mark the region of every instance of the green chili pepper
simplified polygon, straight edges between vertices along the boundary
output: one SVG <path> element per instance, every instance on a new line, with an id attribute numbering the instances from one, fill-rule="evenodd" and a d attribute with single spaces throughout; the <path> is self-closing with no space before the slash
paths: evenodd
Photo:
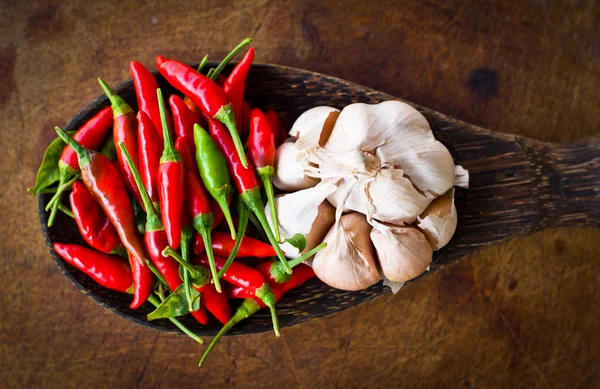
<path id="1" fill-rule="evenodd" d="M 206 188 L 219 205 L 222 210 L 231 232 L 232 240 L 236 237 L 235 230 L 231 216 L 228 203 L 228 199 L 233 191 L 233 188 L 227 166 L 227 162 L 219 150 L 216 144 L 207 131 L 195 123 L 194 128 L 194 140 L 196 147 L 196 159 L 202 180 Z"/>

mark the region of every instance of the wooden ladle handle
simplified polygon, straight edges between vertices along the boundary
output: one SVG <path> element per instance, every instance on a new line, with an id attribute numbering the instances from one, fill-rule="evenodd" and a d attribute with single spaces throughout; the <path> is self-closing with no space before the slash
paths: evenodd
<path id="1" fill-rule="evenodd" d="M 526 155 L 530 165 L 530 173 L 535 186 L 540 221 L 538 228 L 562 226 L 587 226 L 600 227 L 600 134 L 594 137 L 567 144 L 554 144 L 537 142 L 526 138 L 516 138 Z"/>

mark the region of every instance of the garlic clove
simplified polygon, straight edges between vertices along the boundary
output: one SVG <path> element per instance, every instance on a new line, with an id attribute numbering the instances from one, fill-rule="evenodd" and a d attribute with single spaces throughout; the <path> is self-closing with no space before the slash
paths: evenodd
<path id="1" fill-rule="evenodd" d="M 314 187 L 276 197 L 275 201 L 280 233 L 282 239 L 287 239 L 293 237 L 297 232 L 305 235 L 307 239 L 307 248 L 303 251 L 307 251 L 320 244 L 322 239 L 333 224 L 335 219 L 335 212 L 326 207 L 334 208 L 325 201 L 327 196 L 335 191 L 337 187 L 334 183 L 328 182 L 324 182 Z M 286 242 L 280 244 L 280 248 L 285 252 L 287 258 L 297 258 L 301 254 L 296 247 Z M 270 214 L 268 201 L 265 207 L 265 213 L 270 226 L 273 227 L 273 222 Z M 309 248 L 309 244 L 315 244 Z"/>
<path id="2" fill-rule="evenodd" d="M 317 277 L 330 286 L 338 289 L 352 291 L 361 290 L 377 283 L 380 279 L 375 250 L 369 238 L 369 234 L 372 228 L 364 216 L 358 213 L 351 213 L 341 217 L 338 223 L 333 226 L 324 238 L 327 246 L 315 255 L 312 265 Z"/>
<path id="3" fill-rule="evenodd" d="M 382 271 L 384 277 L 393 282 L 406 282 L 416 277 L 424 272 L 428 267 L 432 260 L 432 250 L 425 236 L 418 229 L 408 226 L 391 226 L 375 223 L 373 228 L 370 234 L 371 240 L 376 250 L 377 254 Z"/>
<path id="4" fill-rule="evenodd" d="M 454 200 L 454 190 L 453 188 L 446 193 L 433 201 L 418 218 L 417 226 L 424 234 L 434 250 L 438 250 L 445 246 L 450 241 L 456 230 L 458 218 Z"/>
<path id="5" fill-rule="evenodd" d="M 446 192 L 454 185 L 455 177 L 455 167 L 453 159 L 447 148 L 439 141 L 432 142 L 415 145 L 409 148 L 404 147 L 401 143 L 396 142 L 396 144 L 390 142 L 377 149 L 377 155 L 383 165 L 387 164 L 398 167 L 401 167 L 405 174 L 416 187 L 428 197 L 432 199 Z"/>
<path id="6" fill-rule="evenodd" d="M 367 182 L 364 189 L 368 207 L 367 214 L 378 220 L 389 223 L 396 224 L 412 223 L 420 213 L 424 211 L 431 201 L 431 200 L 416 190 L 409 179 L 405 177 L 402 169 L 391 169 L 384 169 L 379 172 L 373 181 Z"/>
<path id="7" fill-rule="evenodd" d="M 310 109 L 301 114 L 296 120 L 289 132 L 290 136 L 298 138 L 297 145 L 300 150 L 310 147 L 314 147 L 318 145 L 321 132 L 327 119 L 332 112 L 338 112 L 340 111 L 332 107 L 324 106 L 319 106 Z"/>
<path id="8" fill-rule="evenodd" d="M 312 187 L 318 184 L 319 180 L 306 176 L 303 170 L 303 164 L 297 160 L 301 159 L 300 152 L 292 142 L 285 142 L 277 148 L 275 172 L 273 176 L 273 182 L 274 186 L 283 191 L 295 191 Z"/>
<path id="9" fill-rule="evenodd" d="M 389 143 L 407 148 L 412 146 L 435 141 L 429 125 L 427 121 L 422 114 L 409 105 L 398 101 L 387 101 L 377 104 L 371 104 L 357 103 L 346 106 L 341 112 L 325 147 L 329 150 L 341 153 L 357 149 L 370 152 Z"/>

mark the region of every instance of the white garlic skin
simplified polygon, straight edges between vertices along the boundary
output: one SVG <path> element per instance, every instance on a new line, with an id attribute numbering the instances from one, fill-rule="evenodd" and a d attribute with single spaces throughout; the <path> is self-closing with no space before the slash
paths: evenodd
<path id="1" fill-rule="evenodd" d="M 343 290 L 352 291 L 361 290 L 373 285 L 381 279 L 377 263 L 375 249 L 369 237 L 372 227 L 367 221 L 364 215 L 357 213 L 351 213 L 341 217 L 338 223 L 334 225 L 324 238 L 327 246 L 315 255 L 312 265 L 314 272 L 320 280 L 332 287 Z"/>
<path id="2" fill-rule="evenodd" d="M 406 282 L 422 274 L 429 266 L 432 260 L 432 249 L 424 234 L 417 229 L 409 226 L 390 226 L 378 224 L 371 231 L 370 236 L 377 253 L 382 272 L 384 277 L 393 282 Z"/>
<path id="3" fill-rule="evenodd" d="M 310 109 L 301 114 L 296 120 L 289 132 L 290 136 L 297 138 L 301 143 L 300 148 L 314 147 L 318 145 L 321 131 L 330 113 L 340 111 L 332 107 L 324 106 L 319 106 Z"/>
<path id="4" fill-rule="evenodd" d="M 304 175 L 302 163 L 298 162 L 300 150 L 298 150 L 293 142 L 285 142 L 277 148 L 275 172 L 273 176 L 273 185 L 280 190 L 291 192 L 309 188 L 316 186 L 320 180 Z"/>
<path id="5" fill-rule="evenodd" d="M 454 201 L 454 189 L 451 190 L 434 200 L 419 217 L 416 224 L 426 237 L 434 251 L 438 250 L 447 245 L 452 238 L 456 230 L 458 220 L 457 213 Z"/>

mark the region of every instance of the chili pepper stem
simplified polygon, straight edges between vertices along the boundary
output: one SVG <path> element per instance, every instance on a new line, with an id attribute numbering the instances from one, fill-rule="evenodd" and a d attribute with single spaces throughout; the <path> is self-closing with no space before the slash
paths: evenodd
<path id="1" fill-rule="evenodd" d="M 162 285 L 168 286 L 166 279 L 164 277 L 154 265 L 154 264 L 147 259 L 145 261 L 146 264 L 154 275 L 155 275 Z"/>
<path id="2" fill-rule="evenodd" d="M 243 166 L 246 168 L 248 167 L 248 163 L 243 144 L 239 136 L 236 126 L 235 117 L 232 104 L 231 103 L 221 107 L 218 112 L 213 117 L 224 124 L 228 129 L 231 136 L 238 155 Z"/>
<path id="3" fill-rule="evenodd" d="M 270 243 L 273 247 L 286 272 L 291 275 L 292 271 L 282 251 L 274 237 L 266 218 L 262 204 L 260 192 L 259 188 L 255 188 L 243 192 L 241 195 L 245 203 L 248 207 L 256 216 L 260 222 Z"/>
<path id="4" fill-rule="evenodd" d="M 148 232 L 162 230 L 163 228 L 160 218 L 157 211 L 154 207 L 153 203 L 148 194 L 144 186 L 139 172 L 134 163 L 132 158 L 125 145 L 124 142 L 119 142 L 118 146 L 121 150 L 127 164 L 134 178 L 147 213 L 146 230 Z"/>
<path id="5" fill-rule="evenodd" d="M 186 327 L 180 322 L 177 319 L 173 318 L 169 318 L 169 320 L 183 332 L 191 338 L 200 344 L 203 344 L 203 339 L 198 336 Z M 158 301 L 157 297 L 151 294 L 148 299 L 156 308 L 160 305 L 160 301 Z"/>
<path id="6" fill-rule="evenodd" d="M 205 55 L 202 59 L 197 69 L 197 72 L 200 73 L 203 69 L 208 61 L 209 57 L 209 55 Z"/>
<path id="7" fill-rule="evenodd" d="M 193 235 L 191 231 L 189 231 L 189 227 L 185 227 L 182 231 L 181 238 L 181 247 L 182 257 L 185 261 L 189 263 L 189 242 Z M 189 273 L 185 268 L 183 272 L 184 275 L 183 280 L 185 285 L 186 297 L 188 304 L 189 311 L 192 312 L 194 311 L 192 297 L 190 293 L 190 286 Z"/>
<path id="8" fill-rule="evenodd" d="M 281 242 L 281 239 L 277 215 L 276 208 L 272 178 L 275 172 L 273 166 L 267 166 L 265 167 L 256 169 L 259 176 L 263 182 L 268 201 L 271 214 L 271 218 L 273 223 L 275 236 L 277 242 Z"/>
<path id="9" fill-rule="evenodd" d="M 246 232 L 248 221 L 248 214 L 249 212 L 246 206 L 242 203 L 239 208 L 238 227 L 237 236 L 235 240 L 234 246 L 232 250 L 225 263 L 217 275 L 217 278 L 221 278 L 225 273 L 231 264 L 234 260 L 236 256 Z"/>
<path id="10" fill-rule="evenodd" d="M 210 230 L 204 229 L 204 228 L 199 231 L 201 235 L 204 242 L 206 254 L 208 259 L 209 265 L 211 272 L 213 282 L 218 293 L 222 292 L 219 280 L 212 248 L 212 241 L 211 234 Z"/>
<path id="11" fill-rule="evenodd" d="M 70 209 L 63 204 L 61 203 L 59 203 L 58 206 L 58 210 L 59 210 L 69 217 L 74 218 L 74 215 Z"/>
<path id="12" fill-rule="evenodd" d="M 161 89 L 159 87 L 156 91 L 158 99 L 160 110 L 164 143 L 164 150 L 159 163 L 172 162 L 181 162 L 182 158 L 175 148 L 171 137 L 170 132 L 168 121 L 166 114 L 166 109 Z"/>
<path id="13" fill-rule="evenodd" d="M 202 366 L 208 356 L 222 337 L 224 335 L 234 326 L 240 322 L 248 318 L 260 310 L 260 307 L 258 303 L 252 299 L 245 299 L 236 311 L 232 317 L 221 329 L 216 335 L 213 339 L 208 347 L 205 351 L 199 363 L 199 366 Z"/>
<path id="14" fill-rule="evenodd" d="M 274 280 L 279 283 L 286 282 L 289 280 L 290 276 L 285 270 L 280 262 L 274 262 L 271 266 L 270 271 L 269 271 Z M 327 243 L 323 242 L 322 243 L 295 259 L 288 261 L 288 265 L 292 268 L 302 263 L 309 258 L 327 246 Z"/>
<path id="15" fill-rule="evenodd" d="M 278 318 L 275 307 L 276 302 L 276 298 L 270 286 L 265 283 L 260 288 L 256 290 L 255 295 L 264 302 L 265 305 L 270 309 L 273 327 L 276 337 L 280 337 L 280 331 Z"/>
<path id="16" fill-rule="evenodd" d="M 106 95 L 110 100 L 113 111 L 113 115 L 115 118 L 128 113 L 133 112 L 132 108 L 122 98 L 116 94 L 114 92 L 108 85 L 105 81 L 98 77 L 98 82 L 104 91 Z"/>
<path id="17" fill-rule="evenodd" d="M 221 62 L 214 70 L 209 76 L 213 81 L 216 80 L 219 75 L 228 63 L 246 46 L 252 42 L 252 38 L 248 37 L 238 44 Z"/>
<path id="18" fill-rule="evenodd" d="M 60 199 L 63 192 L 71 187 L 74 181 L 75 181 L 81 177 L 81 174 L 76 172 L 75 174 L 68 177 L 66 173 L 63 179 L 62 173 L 59 180 L 59 184 L 55 191 L 54 190 L 55 195 L 51 199 L 47 205 L 45 209 L 46 211 L 55 205 Z M 67 178 L 69 179 L 67 182 Z"/>
<path id="19" fill-rule="evenodd" d="M 166 246 L 162 253 L 163 256 L 167 256 L 171 257 L 181 264 L 180 265 L 186 270 L 190 272 L 192 272 L 196 271 L 192 266 L 192 265 L 187 262 L 173 249 L 169 246 Z M 209 282 L 209 275 L 207 274 L 202 274 L 203 280 L 202 286 Z"/>
<path id="20" fill-rule="evenodd" d="M 215 199 L 219 205 L 222 211 L 226 221 L 230 230 L 231 236 L 232 239 L 236 239 L 236 234 L 235 229 L 229 208 L 229 205 L 227 201 L 226 196 L 219 196 L 219 197 Z"/>
<path id="21" fill-rule="evenodd" d="M 72 137 L 68 134 L 58 127 L 55 127 L 55 130 L 60 138 L 68 145 L 72 147 L 78 157 L 78 161 L 79 165 L 82 170 L 90 164 L 92 159 L 92 155 L 90 151 L 85 148 Z"/>

